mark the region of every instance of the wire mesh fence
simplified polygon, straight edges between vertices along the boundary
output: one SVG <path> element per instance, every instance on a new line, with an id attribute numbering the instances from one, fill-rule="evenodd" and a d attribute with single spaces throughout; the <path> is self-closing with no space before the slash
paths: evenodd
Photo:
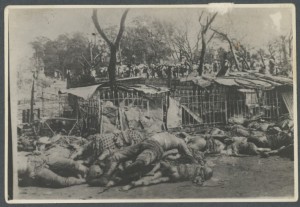
<path id="1" fill-rule="evenodd" d="M 274 120 L 278 119 L 281 113 L 281 108 L 282 102 L 276 89 L 271 90 L 245 89 L 240 89 L 232 87 L 226 87 L 215 84 L 209 87 L 203 88 L 188 82 L 186 83 L 180 83 L 170 96 L 178 99 L 182 110 L 182 123 L 183 127 L 204 126 L 214 126 L 227 123 L 228 118 L 233 117 L 240 117 L 249 118 L 253 116 L 260 115 L 262 119 Z"/>
<path id="2" fill-rule="evenodd" d="M 213 87 L 206 89 L 191 85 L 188 84 L 183 86 L 179 87 L 173 92 L 172 97 L 179 97 L 179 102 L 182 108 L 182 123 L 183 127 L 188 126 L 218 125 L 219 124 L 226 123 L 227 119 L 227 108 L 226 91 L 224 87 Z"/>

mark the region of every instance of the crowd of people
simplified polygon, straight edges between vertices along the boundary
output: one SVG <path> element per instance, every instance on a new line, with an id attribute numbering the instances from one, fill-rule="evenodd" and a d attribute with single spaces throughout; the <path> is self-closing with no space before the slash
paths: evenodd
<path id="1" fill-rule="evenodd" d="M 117 65 L 117 75 L 119 78 L 138 77 L 149 78 L 147 79 L 154 78 L 174 78 L 185 77 L 193 72 L 197 72 L 198 68 L 198 64 L 190 64 L 186 62 L 175 64 L 139 64 Z M 212 64 L 204 64 L 203 74 L 216 74 L 220 70 L 221 66 L 219 62 L 216 61 Z M 107 67 L 103 67 L 98 70 L 92 73 L 94 77 L 104 78 L 108 76 Z M 225 64 L 225 68 L 230 66 Z"/>
<path id="2" fill-rule="evenodd" d="M 174 64 L 161 63 L 153 64 L 154 63 L 148 64 L 137 64 L 117 65 L 117 76 L 120 78 L 134 77 L 155 78 L 173 78 L 184 77 L 194 72 L 197 73 L 199 68 L 199 64 L 192 64 L 185 61 L 180 63 Z M 203 74 L 214 75 L 218 74 L 221 70 L 227 72 L 234 72 L 238 71 L 235 65 L 230 62 L 231 61 L 225 60 L 223 64 L 219 60 L 215 60 L 211 63 L 207 63 L 207 62 L 203 64 Z M 265 74 L 268 73 L 275 75 L 278 73 L 278 68 L 275 68 L 273 61 L 274 60 L 270 60 L 270 62 L 267 67 L 255 62 L 251 63 L 251 70 L 254 71 Z M 92 76 L 101 78 L 108 77 L 107 67 L 101 67 L 100 69 L 92 71 Z"/>

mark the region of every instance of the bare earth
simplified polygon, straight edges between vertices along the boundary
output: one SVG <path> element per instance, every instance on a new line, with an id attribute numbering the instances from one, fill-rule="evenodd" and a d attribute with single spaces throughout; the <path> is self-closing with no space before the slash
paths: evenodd
<path id="1" fill-rule="evenodd" d="M 141 199 L 162 198 L 166 199 L 173 198 L 246 198 L 287 197 L 293 197 L 294 191 L 294 171 L 293 162 L 288 159 L 279 157 L 272 157 L 265 159 L 257 157 L 241 157 L 243 158 L 217 156 L 208 158 L 208 164 L 214 168 L 214 174 L 212 180 L 208 181 L 202 187 L 196 186 L 190 182 L 172 183 L 167 183 L 133 189 L 127 192 L 119 191 L 119 187 L 115 187 L 102 193 L 98 193 L 104 188 L 98 187 L 90 187 L 86 184 L 62 189 L 54 189 L 34 187 L 21 187 L 19 193 L 18 199 L 128 199 Z"/>

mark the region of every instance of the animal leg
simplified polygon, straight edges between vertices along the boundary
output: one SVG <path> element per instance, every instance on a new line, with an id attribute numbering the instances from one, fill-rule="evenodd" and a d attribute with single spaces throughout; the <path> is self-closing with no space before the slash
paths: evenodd
<path id="1" fill-rule="evenodd" d="M 170 178 L 168 177 L 158 177 L 158 178 L 147 181 L 141 182 L 135 182 L 135 183 L 131 185 L 131 188 L 127 189 L 128 190 L 133 188 L 134 187 L 144 186 L 148 186 L 156 184 L 163 183 L 170 181 Z M 123 188 L 123 190 L 126 190 L 126 189 Z M 125 185 L 124 187 L 126 187 Z"/>
<path id="2" fill-rule="evenodd" d="M 152 185 L 160 183 L 164 183 L 170 181 L 170 177 L 161 177 L 150 181 L 148 184 L 148 185 Z"/>
<path id="3" fill-rule="evenodd" d="M 272 150 L 269 148 L 257 148 L 257 151 L 260 152 L 270 152 Z"/>
<path id="4" fill-rule="evenodd" d="M 178 150 L 177 149 L 173 149 L 165 152 L 164 151 L 163 158 L 169 156 L 169 155 L 178 154 Z"/>
<path id="5" fill-rule="evenodd" d="M 99 161 L 103 161 L 104 160 L 111 155 L 111 152 L 108 150 L 104 150 L 104 151 L 98 158 Z"/>
<path id="6" fill-rule="evenodd" d="M 167 159 L 172 160 L 176 160 L 180 158 L 182 156 L 179 154 L 175 154 L 177 155 L 169 155 L 166 157 L 164 158 Z"/>
<path id="7" fill-rule="evenodd" d="M 136 181 L 132 181 L 130 184 L 123 186 L 121 190 L 124 191 L 130 190 L 130 189 L 141 186 L 146 186 L 150 184 L 148 183 L 152 180 L 154 180 L 162 176 L 162 174 L 160 171 L 156 173 L 152 176 L 145 176 Z"/>
<path id="8" fill-rule="evenodd" d="M 267 152 L 264 152 L 262 155 L 266 157 L 273 155 L 277 155 L 282 151 L 287 148 L 291 146 L 292 145 L 287 145 L 289 146 L 283 146 L 276 150 L 271 150 Z"/>
<path id="9" fill-rule="evenodd" d="M 193 183 L 197 184 L 198 185 L 202 186 L 204 182 L 204 179 L 200 176 L 196 176 L 193 181 Z"/>
<path id="10" fill-rule="evenodd" d="M 150 172 L 145 175 L 148 176 L 154 176 L 156 172 L 160 169 L 161 165 L 160 163 L 157 163 Z"/>

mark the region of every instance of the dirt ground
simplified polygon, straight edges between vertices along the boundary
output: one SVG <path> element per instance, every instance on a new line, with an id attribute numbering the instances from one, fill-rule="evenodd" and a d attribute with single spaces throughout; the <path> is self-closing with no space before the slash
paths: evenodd
<path id="1" fill-rule="evenodd" d="M 213 167 L 214 171 L 213 178 L 200 187 L 195 185 L 190 182 L 172 183 L 167 183 L 133 189 L 126 192 L 119 191 L 120 187 L 115 187 L 101 193 L 98 193 L 104 188 L 98 187 L 89 187 L 87 184 L 60 189 L 54 189 L 35 187 L 23 187 L 19 188 L 19 194 L 18 199 L 124 199 L 135 198 L 140 199 L 161 198 L 165 199 L 178 198 L 245 198 L 259 197 L 261 198 L 274 197 L 292 197 L 294 193 L 294 189 L 293 162 L 288 159 L 275 156 L 265 159 L 257 157 L 244 157 L 240 158 L 232 157 L 219 156 L 215 157 L 209 157 L 207 160 L 208 164 Z"/>

